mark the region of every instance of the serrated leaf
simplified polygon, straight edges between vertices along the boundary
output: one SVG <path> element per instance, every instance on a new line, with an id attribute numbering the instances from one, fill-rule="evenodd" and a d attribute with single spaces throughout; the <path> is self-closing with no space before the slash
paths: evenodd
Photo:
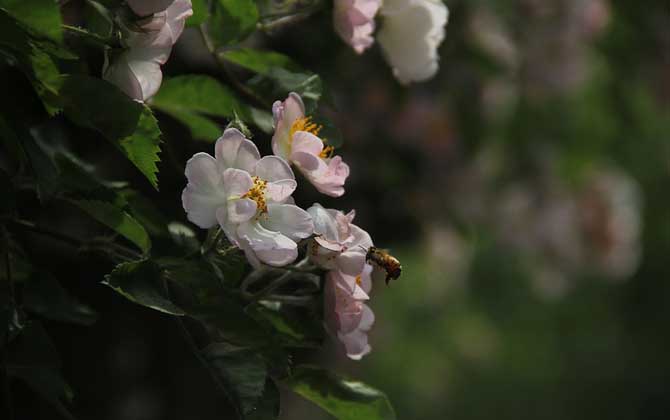
<path id="1" fill-rule="evenodd" d="M 115 86 L 103 80 L 83 75 L 71 75 L 65 77 L 61 91 L 66 115 L 79 124 L 93 129 L 99 132 L 122 152 L 148 179 L 156 189 L 158 182 L 157 178 L 161 133 L 156 120 L 149 108 L 129 98 Z"/>
<path id="2" fill-rule="evenodd" d="M 101 223 L 109 227 L 135 244 L 146 254 L 151 247 L 151 241 L 144 227 L 125 211 L 109 203 L 101 201 L 85 200 L 70 200 L 71 203 L 75 205 Z"/>
<path id="3" fill-rule="evenodd" d="M 40 272 L 33 275 L 25 284 L 23 291 L 23 301 L 24 305 L 27 310 L 45 317 L 49 319 L 83 325 L 92 325 L 97 319 L 97 314 L 88 306 L 81 303 L 67 292 L 54 277 L 47 273 Z"/>
<path id="4" fill-rule="evenodd" d="M 0 6 L 8 11 L 15 17 L 22 22 L 38 32 L 41 33 L 58 42 L 62 41 L 62 22 L 58 3 L 52 0 L 1 0 Z"/>
<path id="5" fill-rule="evenodd" d="M 201 351 L 214 371 L 222 380 L 237 407 L 238 413 L 242 419 L 246 419 L 248 415 L 257 411 L 265 389 L 267 374 L 267 369 L 263 360 L 256 350 L 248 348 L 239 347 L 224 343 L 213 343 Z"/>
<path id="6" fill-rule="evenodd" d="M 194 138 L 213 142 L 218 138 L 223 130 L 215 123 L 203 116 L 206 115 L 232 119 L 236 113 L 248 121 L 250 117 L 248 107 L 237 99 L 233 92 L 214 78 L 203 75 L 184 75 L 169 79 L 163 83 L 160 91 L 151 101 L 152 106 L 170 115 L 188 126 Z"/>
<path id="7" fill-rule="evenodd" d="M 257 6 L 253 0 L 215 0 L 214 6 L 207 23 L 206 28 L 209 36 L 217 48 L 239 42 L 244 39 L 255 30 L 259 17 Z"/>
<path id="8" fill-rule="evenodd" d="M 291 376 L 283 382 L 296 393 L 317 405 L 339 420 L 395 420 L 395 413 L 385 394 L 361 382 L 349 380 L 317 367 L 305 366 L 294 367 Z"/>
<path id="9" fill-rule="evenodd" d="M 129 300 L 146 307 L 165 313 L 173 315 L 181 316 L 185 315 L 184 310 L 179 307 L 166 297 L 163 291 L 163 281 L 161 277 L 162 273 L 161 268 L 150 259 L 119 264 L 111 273 L 107 275 L 104 283 Z"/>

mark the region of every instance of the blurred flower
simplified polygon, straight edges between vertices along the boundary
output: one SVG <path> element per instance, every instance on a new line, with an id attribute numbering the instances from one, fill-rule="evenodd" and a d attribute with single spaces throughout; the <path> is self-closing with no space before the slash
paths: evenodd
<path id="1" fill-rule="evenodd" d="M 296 186 L 294 176 L 288 164 L 281 157 L 269 156 L 261 158 L 257 147 L 235 128 L 226 130 L 215 146 L 215 158 L 206 153 L 197 153 L 187 163 L 185 171 L 188 183 L 182 194 L 182 203 L 189 220 L 202 228 L 209 228 L 219 224 L 231 242 L 244 250 L 250 263 L 258 267 L 261 262 L 274 266 L 282 266 L 293 262 L 298 255 L 296 242 L 312 235 L 313 225 L 310 215 L 305 211 L 288 202 Z"/>
<path id="2" fill-rule="evenodd" d="M 116 85 L 130 97 L 141 102 L 146 101 L 156 94 L 162 82 L 162 72 L 160 66 L 166 63 L 170 55 L 172 47 L 183 31 L 186 19 L 193 14 L 191 0 L 174 0 L 166 10 L 159 11 L 150 17 L 125 25 L 123 42 L 126 49 L 118 55 L 113 52 L 106 54 L 103 70 L 103 78 Z"/>
<path id="3" fill-rule="evenodd" d="M 296 166 L 307 179 L 322 193 L 334 197 L 338 197 L 344 194 L 344 184 L 349 174 L 349 166 L 343 162 L 340 156 L 331 157 L 334 147 L 324 145 L 324 141 L 317 136 L 321 127 L 311 122 L 311 118 L 305 116 L 305 109 L 301 97 L 297 94 L 292 92 L 284 102 L 276 101 L 273 105 L 273 111 L 275 130 L 272 140 L 273 152 Z"/>
<path id="4" fill-rule="evenodd" d="M 377 36 L 383 52 L 392 69 L 396 78 L 403 84 L 427 80 L 435 74 L 439 67 L 438 63 L 439 57 L 437 51 L 445 36 L 445 28 L 448 18 L 448 8 L 439 0 L 386 0 L 381 8 L 380 13 L 384 18 L 383 25 Z"/>
<path id="5" fill-rule="evenodd" d="M 381 5 L 381 0 L 335 0 L 333 17 L 335 29 L 339 36 L 353 48 L 358 54 L 362 53 L 373 44 L 374 40 L 372 36 L 375 28 L 374 18 L 378 11 Z"/>
<path id="6" fill-rule="evenodd" d="M 330 271 L 326 277 L 324 296 L 324 317 L 328 326 L 336 335 L 339 340 L 345 347 L 347 356 L 354 360 L 359 360 L 371 351 L 367 334 L 374 322 L 374 315 L 372 311 L 364 302 L 369 300 L 368 294 L 371 288 L 371 277 L 372 267 L 366 264 L 358 275 L 349 275 L 336 270 Z"/>
<path id="7" fill-rule="evenodd" d="M 327 269 L 338 270 L 349 275 L 356 275 L 360 273 L 365 265 L 367 249 L 374 244 L 368 233 L 352 223 L 355 216 L 354 210 L 345 215 L 342 211 L 323 208 L 320 204 L 315 204 L 307 210 L 313 219 L 315 237 L 309 248 L 310 258 L 318 265 Z"/>

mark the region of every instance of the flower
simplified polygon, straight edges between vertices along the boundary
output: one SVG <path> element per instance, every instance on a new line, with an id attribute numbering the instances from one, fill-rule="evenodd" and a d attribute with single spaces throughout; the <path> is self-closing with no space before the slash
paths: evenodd
<path id="1" fill-rule="evenodd" d="M 313 225 L 310 215 L 304 210 L 288 202 L 297 185 L 288 163 L 276 156 L 261 157 L 256 146 L 237 129 L 228 128 L 215 144 L 215 158 L 206 153 L 197 153 L 187 163 L 185 172 L 188 183 L 182 194 L 182 203 L 189 220 L 202 228 L 210 228 L 219 224 L 230 242 L 244 250 L 250 263 L 257 267 L 262 263 L 274 266 L 283 266 L 294 261 L 298 255 L 296 242 L 312 235 Z"/>
<path id="2" fill-rule="evenodd" d="M 354 210 L 346 214 L 338 210 L 326 209 L 317 203 L 307 210 L 313 219 L 315 237 L 309 248 L 310 258 L 315 264 L 330 270 L 336 269 L 347 275 L 356 275 L 362 272 L 366 262 L 366 254 L 369 247 L 373 245 L 372 241 L 368 233 L 352 223 L 355 216 Z"/>
<path id="3" fill-rule="evenodd" d="M 373 44 L 374 40 L 372 36 L 375 28 L 374 18 L 378 11 L 381 5 L 381 0 L 335 0 L 333 17 L 335 30 L 343 40 L 349 44 L 358 54 L 362 53 Z"/>
<path id="4" fill-rule="evenodd" d="M 374 315 L 372 311 L 364 302 L 369 300 L 368 294 L 371 288 L 371 278 L 372 266 L 366 264 L 360 273 L 355 276 L 345 274 L 338 270 L 330 271 L 326 277 L 324 296 L 324 317 L 328 326 L 336 335 L 339 340 L 345 347 L 347 356 L 352 359 L 359 360 L 371 351 L 371 347 L 368 343 L 367 334 L 374 322 Z"/>
<path id="5" fill-rule="evenodd" d="M 311 118 L 305 116 L 305 108 L 301 97 L 295 93 L 290 93 L 286 101 L 276 101 L 273 105 L 273 111 L 275 130 L 272 140 L 272 147 L 274 154 L 283 158 L 295 165 L 306 178 L 322 193 L 334 197 L 338 197 L 344 194 L 344 183 L 349 174 L 349 166 L 343 162 L 340 156 L 330 157 L 334 147 L 324 145 L 324 141 L 317 136 L 321 127 L 311 122 Z"/>
<path id="6" fill-rule="evenodd" d="M 111 57 L 106 56 L 103 68 L 103 78 L 119 87 L 123 92 L 133 99 L 144 102 L 156 94 L 162 82 L 162 72 L 160 66 L 166 63 L 173 47 L 184 29 L 186 19 L 193 14 L 191 0 L 174 0 L 167 8 L 156 13 L 149 17 L 128 25 L 124 29 L 124 37 L 123 42 L 126 49 L 119 54 Z M 130 7 L 143 3 L 139 2 L 129 3 Z M 149 3 L 155 4 L 162 3 L 154 1 Z"/>
<path id="7" fill-rule="evenodd" d="M 440 0 L 386 0 L 381 8 L 380 13 L 384 18 L 383 24 L 377 36 L 385 57 L 393 69 L 394 76 L 403 84 L 427 80 L 435 75 L 439 67 L 437 50 L 445 35 L 445 28 L 448 18 L 448 9 Z"/>
<path id="8" fill-rule="evenodd" d="M 139 16 L 147 16 L 159 12 L 163 11 L 169 7 L 175 0 L 127 0 L 127 4 L 133 11 L 133 12 Z"/>

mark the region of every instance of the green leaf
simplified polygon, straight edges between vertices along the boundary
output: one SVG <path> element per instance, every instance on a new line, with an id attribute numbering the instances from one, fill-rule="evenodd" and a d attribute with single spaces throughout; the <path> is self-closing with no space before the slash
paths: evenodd
<path id="1" fill-rule="evenodd" d="M 273 333 L 282 344 L 289 347 L 308 348 L 315 348 L 321 345 L 323 334 L 323 329 L 317 317 L 312 313 L 285 308 L 280 305 L 273 306 L 255 305 L 247 307 L 247 313 L 258 321 L 268 325 Z"/>
<path id="2" fill-rule="evenodd" d="M 220 136 L 222 129 L 216 124 L 202 115 L 207 115 L 225 118 L 232 118 L 237 113 L 249 120 L 249 111 L 246 105 L 238 100 L 232 91 L 212 77 L 201 75 L 184 75 L 169 79 L 163 83 L 160 91 L 152 100 L 151 105 L 180 121 L 189 127 L 194 138 L 213 142 Z"/>
<path id="3" fill-rule="evenodd" d="M 87 0 L 84 4 L 84 20 L 86 27 L 91 34 L 103 40 L 108 40 L 112 37 L 114 26 L 112 13 L 105 7 L 101 4 L 93 0 Z"/>
<path id="4" fill-rule="evenodd" d="M 66 115 L 71 119 L 79 124 L 93 129 L 99 132 L 122 152 L 148 179 L 156 189 L 158 183 L 157 176 L 161 137 L 161 133 L 156 120 L 149 108 L 129 98 L 115 86 L 103 80 L 83 75 L 70 75 L 65 77 L 61 91 Z"/>
<path id="5" fill-rule="evenodd" d="M 221 52 L 220 56 L 226 60 L 261 75 L 269 76 L 274 68 L 284 68 L 288 70 L 300 71 L 300 67 L 288 56 L 272 51 L 268 51 L 256 50 L 248 48 L 241 48 Z"/>
<path id="6" fill-rule="evenodd" d="M 201 351 L 214 371 L 221 379 L 225 385 L 227 392 L 232 398 L 238 412 L 243 419 L 257 410 L 265 389 L 267 370 L 263 360 L 256 350 L 242 347 L 238 347 L 225 343 L 213 343 Z"/>
<path id="7" fill-rule="evenodd" d="M 208 5 L 208 0 L 191 0 L 193 12 L 193 15 L 186 20 L 186 27 L 194 27 L 198 26 L 202 24 L 207 20 L 209 16 Z"/>
<path id="8" fill-rule="evenodd" d="M 59 7 L 56 1 L 48 0 L 1 0 L 0 7 L 5 9 L 16 18 L 33 29 L 41 33 L 58 42 L 62 41 L 62 22 Z"/>
<path id="9" fill-rule="evenodd" d="M 103 283 L 107 285 L 131 301 L 146 307 L 168 314 L 180 316 L 186 315 L 184 311 L 165 296 L 162 275 L 162 271 L 158 265 L 150 260 L 140 260 L 142 261 L 129 262 L 120 264 L 108 275 Z"/>
<path id="10" fill-rule="evenodd" d="M 109 203 L 101 201 L 85 200 L 70 200 L 71 203 L 75 205 L 101 223 L 109 227 L 135 244 L 146 254 L 151 247 L 151 241 L 144 227 L 131 216 L 121 209 Z"/>
<path id="11" fill-rule="evenodd" d="M 40 272 L 35 274 L 27 281 L 23 290 L 23 301 L 26 309 L 49 319 L 83 325 L 92 325 L 97 319 L 97 314 L 89 306 L 82 304 L 65 290 L 56 279 L 49 274 L 44 272 Z"/>
<path id="12" fill-rule="evenodd" d="M 25 152 L 28 157 L 29 163 L 37 181 L 37 189 L 40 200 L 43 201 L 51 197 L 57 191 L 58 173 L 57 168 L 52 160 L 38 144 L 33 137 L 32 133 L 26 132 L 19 134 Z"/>
<path id="13" fill-rule="evenodd" d="M 390 420 L 395 419 L 395 414 L 386 396 L 381 392 L 360 382 L 346 379 L 319 368 L 307 366 L 299 366 L 294 369 L 291 376 L 284 383 L 296 393 L 316 404 L 339 420 Z"/>
<path id="14" fill-rule="evenodd" d="M 214 43 L 216 48 L 236 43 L 244 39 L 255 30 L 259 17 L 257 6 L 253 0 L 213 0 L 215 1 L 212 13 L 206 25 L 206 29 L 209 36 Z"/>
<path id="15" fill-rule="evenodd" d="M 247 420 L 274 420 L 278 418 L 280 414 L 280 395 L 277 386 L 273 380 L 269 378 L 267 378 L 262 396 L 255 410 L 247 416 Z"/>

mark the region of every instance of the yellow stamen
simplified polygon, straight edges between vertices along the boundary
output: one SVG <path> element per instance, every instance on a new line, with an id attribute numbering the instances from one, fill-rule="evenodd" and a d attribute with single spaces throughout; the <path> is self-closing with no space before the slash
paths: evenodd
<path id="1" fill-rule="evenodd" d="M 302 131 L 309 132 L 317 137 L 323 126 L 313 123 L 311 117 L 302 117 L 304 118 L 299 118 L 294 121 L 291 127 L 289 137 L 289 142 L 292 142 L 293 136 L 297 131 Z"/>
<path id="2" fill-rule="evenodd" d="M 363 285 L 362 284 L 361 276 L 359 274 L 355 279 L 356 284 L 359 286 Z"/>
<path id="3" fill-rule="evenodd" d="M 258 210 L 262 213 L 267 213 L 267 204 L 265 198 L 265 192 L 267 188 L 267 181 L 264 180 L 256 176 L 252 177 L 253 182 L 253 186 L 240 198 L 248 198 L 256 202 Z"/>
<path id="4" fill-rule="evenodd" d="M 334 147 L 332 146 L 325 146 L 319 155 L 320 157 L 325 159 L 328 158 L 332 157 L 332 156 L 334 153 Z"/>

